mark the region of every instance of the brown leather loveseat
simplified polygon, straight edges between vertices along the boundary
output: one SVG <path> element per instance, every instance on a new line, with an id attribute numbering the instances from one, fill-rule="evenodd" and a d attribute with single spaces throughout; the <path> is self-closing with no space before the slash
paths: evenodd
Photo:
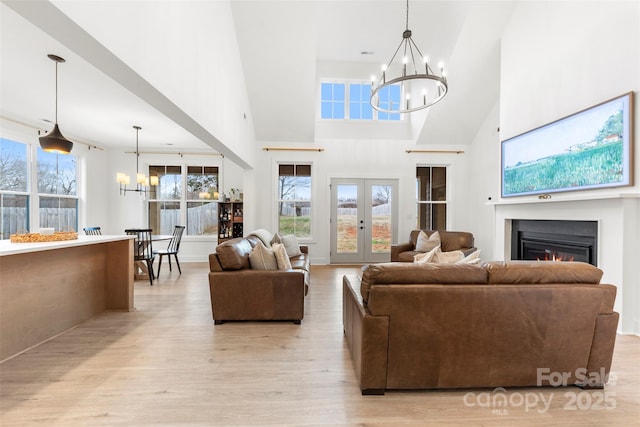
<path id="1" fill-rule="evenodd" d="M 585 263 L 541 261 L 507 261 L 474 265 L 387 263 L 370 265 L 360 276 L 343 276 L 343 321 L 345 334 L 362 394 L 383 394 L 387 389 L 434 389 L 490 387 L 521 387 L 555 385 L 575 385 L 600 388 L 606 383 L 611 364 L 619 314 L 613 311 L 616 286 L 599 283 L 603 272 L 596 267 Z"/>
<path id="2" fill-rule="evenodd" d="M 413 257 L 420 252 L 416 252 L 416 244 L 420 231 L 424 231 L 428 236 L 432 236 L 435 231 L 438 231 L 441 241 L 441 251 L 446 252 L 459 250 L 463 252 L 465 256 L 470 254 L 476 250 L 474 246 L 474 237 L 472 233 L 458 231 L 425 230 L 411 230 L 408 242 L 401 243 L 392 245 L 391 250 L 391 256 L 390 260 L 393 262 L 413 262 Z"/>
<path id="3" fill-rule="evenodd" d="M 308 291 L 309 281 L 309 258 L 307 246 L 299 245 L 300 255 L 289 258 L 291 269 L 285 270 L 262 270 L 252 269 L 249 258 L 252 249 L 260 242 L 266 246 L 270 246 L 271 235 L 263 230 L 259 230 L 254 234 L 226 241 L 216 247 L 216 252 L 209 255 L 209 280 L 212 314 L 215 324 L 233 320 L 289 320 L 299 325 L 304 316 L 304 298 Z"/>

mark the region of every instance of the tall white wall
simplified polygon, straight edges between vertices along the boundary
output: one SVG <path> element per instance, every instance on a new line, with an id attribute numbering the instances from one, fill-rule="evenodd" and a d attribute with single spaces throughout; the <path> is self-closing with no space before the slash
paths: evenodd
<path id="1" fill-rule="evenodd" d="M 640 111 L 637 107 L 640 84 L 640 3 L 627 1 L 597 2 L 523 2 L 518 5 L 503 36 L 502 49 L 500 112 L 500 139 L 506 139 L 630 91 L 635 91 L 635 141 L 637 149 L 639 138 Z M 615 284 L 619 289 L 615 309 L 621 313 L 620 330 L 626 333 L 640 334 L 640 295 L 638 284 L 640 280 L 638 227 L 640 223 L 640 182 L 637 171 L 640 164 L 640 150 L 635 149 L 636 183 L 633 187 L 555 194 L 549 201 L 541 201 L 535 197 L 522 197 L 495 201 L 495 240 L 494 254 L 497 258 L 509 256 L 510 220 L 515 218 L 536 219 L 581 219 L 596 220 L 600 223 L 598 265 L 604 271 L 603 282 Z M 486 180 L 486 192 L 499 195 L 499 163 L 494 162 L 493 175 Z M 499 147 L 484 139 L 482 148 L 499 159 Z"/>

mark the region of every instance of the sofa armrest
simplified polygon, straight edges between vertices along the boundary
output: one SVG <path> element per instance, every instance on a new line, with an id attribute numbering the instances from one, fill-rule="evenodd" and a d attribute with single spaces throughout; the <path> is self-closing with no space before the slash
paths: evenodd
<path id="1" fill-rule="evenodd" d="M 392 262 L 396 262 L 400 259 L 398 257 L 399 253 L 408 251 L 412 251 L 414 248 L 413 244 L 410 242 L 405 242 L 407 243 L 393 244 L 392 243 L 391 250 L 391 254 L 390 261 Z"/>
<path id="2" fill-rule="evenodd" d="M 350 350 L 357 378 L 363 395 L 374 394 L 384 394 L 387 384 L 387 374 L 389 331 L 389 318 L 385 316 L 372 316 L 363 305 L 359 290 L 360 280 L 357 276 L 343 276 L 343 325 L 345 337 Z"/>

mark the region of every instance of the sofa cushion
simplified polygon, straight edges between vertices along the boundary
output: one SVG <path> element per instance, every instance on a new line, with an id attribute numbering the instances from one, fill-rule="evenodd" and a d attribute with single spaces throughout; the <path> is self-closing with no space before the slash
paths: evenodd
<path id="1" fill-rule="evenodd" d="M 535 261 L 492 261 L 484 264 L 488 272 L 489 278 L 489 283 L 496 284 L 543 284 L 566 283 L 598 284 L 603 274 L 602 270 L 590 264 L 582 262 Z"/>
<path id="2" fill-rule="evenodd" d="M 279 233 L 275 233 L 271 243 L 282 243 L 284 246 L 289 257 L 295 257 L 301 255 L 301 251 L 299 245 L 298 240 L 296 236 L 292 234 L 281 236 Z"/>
<path id="3" fill-rule="evenodd" d="M 251 251 L 251 246 L 247 240 L 242 238 L 236 238 L 227 241 L 217 246 L 216 251 L 220 264 L 224 270 L 237 270 L 250 268 L 249 255 Z"/>
<path id="4" fill-rule="evenodd" d="M 456 262 L 456 264 L 475 264 L 480 262 L 480 249 L 478 249 L 473 252 L 462 259 Z"/>
<path id="5" fill-rule="evenodd" d="M 274 253 L 277 261 L 278 270 L 288 270 L 292 269 L 292 266 L 289 257 L 283 244 L 279 243 L 273 243 L 272 248 Z"/>
<path id="6" fill-rule="evenodd" d="M 264 246 L 264 245 L 260 240 L 256 245 L 251 251 L 249 255 L 250 264 L 252 269 L 257 270 L 278 270 L 278 267 L 275 254 L 272 250 Z"/>
<path id="7" fill-rule="evenodd" d="M 364 302 L 368 301 L 371 286 L 379 284 L 395 284 L 399 285 L 406 284 L 486 284 L 488 274 L 486 269 L 481 266 L 473 264 L 456 265 L 452 264 L 416 263 L 390 263 L 373 264 L 364 269 L 361 282 L 361 292 Z"/>
<path id="8" fill-rule="evenodd" d="M 416 241 L 415 250 L 419 252 L 428 252 L 432 250 L 436 247 L 441 245 L 440 232 L 436 231 L 429 236 L 423 231 L 420 231 Z"/>
<path id="9" fill-rule="evenodd" d="M 465 258 L 463 251 L 457 250 L 448 252 L 444 252 L 441 250 L 437 250 L 434 254 L 433 259 L 432 257 L 432 262 L 436 263 L 445 264 L 454 264 L 461 260 Z"/>
<path id="10" fill-rule="evenodd" d="M 427 263 L 432 262 L 432 260 L 434 256 L 440 249 L 440 245 L 439 245 L 427 252 L 423 253 L 421 252 L 415 255 L 414 254 L 413 261 L 415 263 Z"/>
<path id="11" fill-rule="evenodd" d="M 457 231 L 448 231 L 438 230 L 441 242 L 441 249 L 446 252 L 456 250 L 463 250 L 474 247 L 474 238 L 473 233 Z M 429 236 L 436 232 L 432 230 L 412 230 L 410 233 L 409 240 L 415 249 L 420 231 L 423 231 Z"/>

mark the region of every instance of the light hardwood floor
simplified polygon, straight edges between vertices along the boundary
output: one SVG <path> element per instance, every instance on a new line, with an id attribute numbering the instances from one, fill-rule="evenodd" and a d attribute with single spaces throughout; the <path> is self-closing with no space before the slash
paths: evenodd
<path id="1" fill-rule="evenodd" d="M 638 425 L 640 418 L 640 337 L 618 336 L 612 370 L 615 378 L 604 390 L 583 391 L 577 388 L 510 389 L 505 392 L 490 390 L 417 391 L 389 392 L 383 396 L 361 396 L 342 333 L 341 276 L 357 272 L 357 267 L 313 266 L 311 290 L 306 298 L 305 317 L 302 324 L 242 322 L 214 326 L 210 310 L 206 264 L 183 263 L 181 276 L 163 269 L 162 276 L 152 288 L 146 281 L 135 282 L 135 311 L 104 313 L 59 336 L 0 365 L 0 426 L 210 426 L 217 425 L 240 426 L 434 426 L 513 426 L 625 426 Z M 508 397 L 508 406 L 491 405 L 491 396 L 501 392 Z"/>

